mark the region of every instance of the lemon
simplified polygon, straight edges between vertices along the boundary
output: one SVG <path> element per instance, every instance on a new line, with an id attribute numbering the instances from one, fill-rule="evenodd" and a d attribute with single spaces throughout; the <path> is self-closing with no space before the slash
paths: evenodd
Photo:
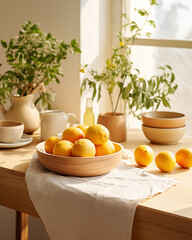
<path id="1" fill-rule="evenodd" d="M 66 129 L 65 129 L 62 135 L 62 139 L 65 140 L 67 140 L 73 143 L 79 139 L 82 138 L 84 138 L 84 134 L 83 130 L 79 129 L 81 128 L 74 127 L 70 127 Z"/>
<path id="2" fill-rule="evenodd" d="M 94 157 L 96 152 L 95 146 L 90 140 L 86 139 L 80 139 L 78 140 L 74 143 L 74 144 L 72 148 L 72 156 L 79 157 Z"/>
<path id="3" fill-rule="evenodd" d="M 134 157 L 137 164 L 141 166 L 147 166 L 153 161 L 154 155 L 153 149 L 150 146 L 146 145 L 141 145 L 137 147 L 134 152 Z"/>
<path id="4" fill-rule="evenodd" d="M 85 133 L 83 134 L 85 134 L 88 127 L 89 126 L 83 125 L 85 124 L 81 124 L 76 127 L 79 128 Z"/>
<path id="5" fill-rule="evenodd" d="M 90 126 L 89 126 L 86 131 L 85 135 L 85 139 L 86 138 L 90 140 L 96 145 L 100 145 L 108 141 L 109 137 L 109 133 L 108 129 L 104 126 L 100 124 L 94 124 Z"/>
<path id="6" fill-rule="evenodd" d="M 164 172 L 168 172 L 174 169 L 176 164 L 175 156 L 172 152 L 168 151 L 163 151 L 161 152 L 156 156 L 155 161 L 156 165 L 160 170 Z"/>
<path id="7" fill-rule="evenodd" d="M 53 149 L 56 143 L 62 140 L 56 136 L 52 136 L 48 138 L 47 138 L 45 142 L 45 151 L 48 153 L 53 154 Z"/>
<path id="8" fill-rule="evenodd" d="M 96 147 L 96 153 L 95 155 L 97 156 L 106 155 L 110 154 L 115 153 L 115 147 L 111 141 L 109 140 L 103 144 L 94 146 Z"/>
<path id="9" fill-rule="evenodd" d="M 190 148 L 183 148 L 178 151 L 177 152 L 175 155 L 176 159 L 176 163 L 179 165 L 184 168 L 188 168 L 192 167 L 192 149 Z"/>
<path id="10" fill-rule="evenodd" d="M 57 142 L 54 147 L 53 150 L 53 154 L 56 155 L 66 156 L 70 156 L 72 155 L 72 151 L 73 143 L 67 140 L 62 140 L 58 142 Z"/>

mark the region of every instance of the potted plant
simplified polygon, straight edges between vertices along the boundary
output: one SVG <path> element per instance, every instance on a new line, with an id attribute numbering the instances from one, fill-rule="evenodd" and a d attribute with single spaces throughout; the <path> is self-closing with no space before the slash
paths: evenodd
<path id="1" fill-rule="evenodd" d="M 149 79 L 144 78 L 140 73 L 139 69 L 134 68 L 134 65 L 131 58 L 132 47 L 134 40 L 143 34 L 143 27 L 139 27 L 135 21 L 130 21 L 126 14 L 123 14 L 123 19 L 125 23 L 123 26 L 122 31 L 117 34 L 119 45 L 114 49 L 111 57 L 107 61 L 101 72 L 93 69 L 89 70 L 88 71 L 89 76 L 84 79 L 81 85 L 81 94 L 85 91 L 88 86 L 92 91 L 92 99 L 97 98 L 98 102 L 101 97 L 101 91 L 102 87 L 106 89 L 111 103 L 111 112 L 103 114 L 99 114 L 98 118 L 98 122 L 104 124 L 110 131 L 112 140 L 117 141 L 124 141 L 126 138 L 125 116 L 121 113 L 117 113 L 118 106 L 121 100 L 128 106 L 129 114 L 133 114 L 135 117 L 140 118 L 140 113 L 145 109 L 153 109 L 157 110 L 161 103 L 166 107 L 170 107 L 169 99 L 169 95 L 174 93 L 177 88 L 177 84 L 175 82 L 175 76 L 170 66 L 166 65 L 163 67 L 159 67 L 159 74 L 153 76 Z M 144 20 L 145 24 L 149 24 L 155 27 L 154 21 L 148 20 L 149 12 L 143 9 L 137 9 L 138 14 L 145 18 Z M 130 36 L 125 38 L 122 33 L 125 28 L 129 28 Z M 80 71 L 83 73 L 88 66 L 87 64 L 81 67 Z M 150 1 L 150 5 L 158 4 L 154 1 Z M 144 33 L 150 38 L 150 32 Z M 117 121 L 118 122 L 116 126 L 112 125 Z M 119 129 L 122 125 L 122 130 Z"/>
<path id="2" fill-rule="evenodd" d="M 54 100 L 54 92 L 49 91 L 46 87 L 53 81 L 60 83 L 59 76 L 63 76 L 63 72 L 61 66 L 61 62 L 66 59 L 69 52 L 73 53 L 81 51 L 75 39 L 68 44 L 63 41 L 59 41 L 50 33 L 47 34 L 40 30 L 39 25 L 29 21 L 23 24 L 18 36 L 8 42 L 1 40 L 1 44 L 6 50 L 6 59 L 11 68 L 1 75 L 0 76 L 0 102 L 2 114 L 4 115 L 5 119 L 13 119 L 19 121 L 24 122 L 26 133 L 31 133 L 38 128 L 40 119 L 39 118 L 39 113 L 33 104 L 34 93 L 37 92 L 38 96 L 35 103 L 40 102 L 44 109 L 51 109 L 51 104 Z M 12 105 L 7 112 L 2 105 L 7 102 L 11 97 Z M 27 104 L 29 112 L 26 112 L 22 110 L 19 111 L 19 105 L 23 110 Z"/>

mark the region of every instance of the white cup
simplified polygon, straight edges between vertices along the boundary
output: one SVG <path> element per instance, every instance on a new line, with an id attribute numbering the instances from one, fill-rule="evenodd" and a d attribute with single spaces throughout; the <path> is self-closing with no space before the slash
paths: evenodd
<path id="1" fill-rule="evenodd" d="M 5 143 L 10 143 L 20 141 L 18 140 L 22 137 L 24 129 L 24 124 L 20 122 L 8 120 L 0 120 L 0 142 Z"/>
<path id="2" fill-rule="evenodd" d="M 47 110 L 40 112 L 41 118 L 41 140 L 43 141 L 47 139 L 48 137 L 56 135 L 63 132 L 66 128 L 72 126 L 74 123 L 76 119 L 76 115 L 72 113 L 65 113 L 64 111 L 60 110 Z"/>

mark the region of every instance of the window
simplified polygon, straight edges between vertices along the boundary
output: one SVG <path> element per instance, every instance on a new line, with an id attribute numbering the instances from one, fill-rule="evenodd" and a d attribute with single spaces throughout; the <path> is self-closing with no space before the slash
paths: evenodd
<path id="1" fill-rule="evenodd" d="M 132 56 L 135 67 L 139 68 L 142 74 L 146 76 L 155 74 L 158 66 L 163 66 L 167 64 L 171 66 L 176 77 L 176 81 L 178 85 L 178 88 L 173 96 L 171 96 L 171 109 L 168 109 L 161 106 L 158 110 L 168 110 L 181 112 L 185 113 L 187 117 L 186 128 L 186 135 L 192 135 L 192 113 L 191 109 L 192 95 L 192 28 L 191 20 L 192 12 L 192 0 L 168 0 L 170 1 L 162 0 L 158 0 L 159 6 L 152 6 L 150 18 L 154 20 L 156 24 L 156 29 L 151 28 L 150 31 L 152 34 L 151 38 L 144 37 L 140 39 L 135 40 L 132 50 Z M 138 22 L 140 21 L 139 16 L 135 14 L 134 8 L 141 8 L 148 9 L 149 1 L 147 0 L 124 0 L 124 6 L 129 14 L 131 20 Z M 130 127 L 135 127 L 135 120 L 134 123 Z"/>

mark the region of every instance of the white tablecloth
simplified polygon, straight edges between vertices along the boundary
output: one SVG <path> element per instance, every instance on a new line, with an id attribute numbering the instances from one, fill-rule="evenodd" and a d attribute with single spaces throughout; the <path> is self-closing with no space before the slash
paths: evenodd
<path id="1" fill-rule="evenodd" d="M 51 240 L 130 240 L 131 236 L 133 221 L 136 207 L 139 201 L 146 198 L 151 197 L 156 194 L 162 192 L 176 184 L 175 180 L 169 178 L 156 176 L 151 174 L 140 168 L 125 166 L 122 162 L 116 168 L 109 173 L 101 176 L 81 178 L 65 176 L 60 175 L 47 171 L 39 162 L 35 154 L 26 173 L 26 180 L 29 194 L 34 205 L 46 228 Z"/>

